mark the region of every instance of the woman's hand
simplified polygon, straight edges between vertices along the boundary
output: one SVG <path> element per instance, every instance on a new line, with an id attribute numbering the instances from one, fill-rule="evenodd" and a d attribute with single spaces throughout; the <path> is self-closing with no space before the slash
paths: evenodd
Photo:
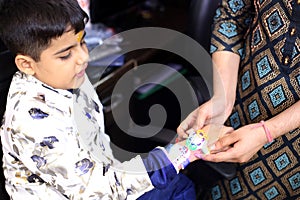
<path id="1" fill-rule="evenodd" d="M 254 124 L 250 124 L 242 127 L 230 133 L 225 135 L 216 142 L 211 148 L 211 154 L 204 156 L 203 159 L 208 161 L 217 162 L 234 162 L 243 163 L 249 161 L 253 156 L 256 153 L 263 147 L 263 145 L 267 143 L 267 139 L 263 127 L 258 127 L 256 128 Z"/>
<path id="2" fill-rule="evenodd" d="M 225 100 L 220 98 L 212 98 L 212 99 L 203 104 L 196 109 L 188 115 L 188 117 L 184 120 L 182 122 L 177 129 L 178 137 L 180 141 L 187 138 L 188 136 L 188 130 L 193 129 L 193 130 L 197 130 L 202 129 L 205 125 L 210 124 L 223 124 L 226 119 L 231 111 L 231 107 L 227 109 L 226 108 L 225 104 Z"/>
<path id="3" fill-rule="evenodd" d="M 177 130 L 179 137 L 178 139 L 181 140 L 188 137 L 186 131 L 193 128 L 195 130 L 202 129 L 203 126 L 207 124 L 223 124 L 231 112 L 235 101 L 237 78 L 240 60 L 240 56 L 232 52 L 226 51 L 218 51 L 212 54 L 213 74 L 213 95 L 211 99 L 196 109 L 191 113 L 188 116 L 180 125 Z"/>

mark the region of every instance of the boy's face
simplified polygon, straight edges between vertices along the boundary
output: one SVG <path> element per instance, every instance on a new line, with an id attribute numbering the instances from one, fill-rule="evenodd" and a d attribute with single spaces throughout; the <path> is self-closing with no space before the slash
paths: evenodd
<path id="1" fill-rule="evenodd" d="M 51 44 L 47 49 L 42 52 L 40 57 L 40 61 L 35 63 L 34 70 L 34 76 L 41 81 L 54 88 L 59 89 L 74 89 L 79 87 L 83 82 L 85 78 L 85 71 L 88 65 L 88 58 L 89 60 L 88 50 L 84 41 L 84 31 L 79 32 L 75 35 L 74 31 L 69 31 L 64 33 L 60 38 L 52 39 Z"/>

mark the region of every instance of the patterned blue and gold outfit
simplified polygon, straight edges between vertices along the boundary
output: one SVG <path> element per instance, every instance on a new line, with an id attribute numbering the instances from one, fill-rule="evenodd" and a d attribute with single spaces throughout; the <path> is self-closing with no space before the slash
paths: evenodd
<path id="1" fill-rule="evenodd" d="M 234 109 L 226 123 L 236 129 L 244 125 L 269 119 L 299 101 L 300 91 L 300 0 L 223 0 L 221 5 L 217 11 L 214 21 L 211 48 L 211 52 L 224 50 L 236 53 L 241 56 L 241 61 L 239 71 L 236 101 Z M 222 181 L 212 188 L 211 199 L 293 199 L 300 196 L 300 167 L 299 163 L 300 147 L 300 129 L 297 128 L 276 139 L 262 148 L 249 162 L 239 165 L 237 176 L 230 180 Z"/>

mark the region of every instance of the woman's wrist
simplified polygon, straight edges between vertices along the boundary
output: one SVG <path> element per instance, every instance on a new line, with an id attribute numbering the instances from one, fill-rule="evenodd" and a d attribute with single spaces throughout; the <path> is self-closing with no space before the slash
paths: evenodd
<path id="1" fill-rule="evenodd" d="M 269 143 L 273 141 L 274 140 L 272 135 L 268 127 L 265 122 L 265 121 L 262 120 L 260 123 L 261 123 L 263 128 L 264 128 L 265 134 Z"/>
<path id="2" fill-rule="evenodd" d="M 217 109 L 222 109 L 222 113 L 224 113 L 224 118 L 223 123 L 225 122 L 228 117 L 229 117 L 232 112 L 234 106 L 235 100 L 235 95 L 232 96 L 234 97 L 228 98 L 227 98 L 223 95 L 214 94 L 211 100 L 217 107 Z"/>
<path id="3" fill-rule="evenodd" d="M 264 133 L 266 142 L 264 143 L 269 143 L 273 142 L 274 139 L 272 134 L 268 126 L 265 121 L 261 120 L 263 121 L 261 121 L 253 126 L 253 128 L 262 128 L 263 132 Z"/>

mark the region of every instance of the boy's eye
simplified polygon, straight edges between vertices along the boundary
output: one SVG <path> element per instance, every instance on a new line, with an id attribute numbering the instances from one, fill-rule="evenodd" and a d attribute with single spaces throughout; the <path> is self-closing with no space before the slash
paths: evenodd
<path id="1" fill-rule="evenodd" d="M 69 58 L 70 58 L 71 54 L 71 52 L 69 53 L 65 56 L 58 57 L 62 60 L 65 60 Z"/>

